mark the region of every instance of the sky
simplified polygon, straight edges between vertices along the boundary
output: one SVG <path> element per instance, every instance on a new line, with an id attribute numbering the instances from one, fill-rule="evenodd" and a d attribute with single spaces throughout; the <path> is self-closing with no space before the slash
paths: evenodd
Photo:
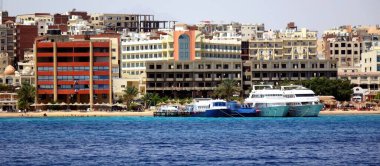
<path id="1" fill-rule="evenodd" d="M 321 34 L 324 30 L 343 25 L 373 25 L 380 24 L 380 16 L 379 12 L 380 0 L 58 0 L 3 0 L 3 10 L 7 10 L 10 15 L 28 14 L 38 12 L 63 13 L 75 9 L 79 11 L 87 11 L 90 13 L 123 13 L 146 14 L 154 14 L 156 19 L 167 20 L 175 20 L 182 23 L 193 24 L 206 20 L 221 23 L 227 23 L 234 21 L 244 23 L 264 23 L 267 29 L 284 29 L 289 21 L 295 22 L 298 27 L 305 27 L 312 30 L 317 30 Z"/>

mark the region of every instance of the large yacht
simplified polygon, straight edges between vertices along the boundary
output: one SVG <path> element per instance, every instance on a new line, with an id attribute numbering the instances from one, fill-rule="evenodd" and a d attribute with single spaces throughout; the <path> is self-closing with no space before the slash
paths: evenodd
<path id="1" fill-rule="evenodd" d="M 290 116 L 297 117 L 316 117 L 322 109 L 323 108 L 323 104 L 321 104 L 318 98 L 313 91 L 302 86 L 296 85 L 292 85 L 288 86 L 281 86 L 281 89 L 284 93 L 284 97 L 285 97 L 287 102 L 286 102 L 289 107 L 289 111 L 288 115 Z"/>
<path id="2" fill-rule="evenodd" d="M 250 105 L 255 108 L 257 112 L 260 112 L 258 116 L 269 117 L 282 117 L 287 116 L 289 110 L 289 106 L 286 105 L 285 99 L 283 96 L 283 91 L 282 91 L 278 89 L 273 89 L 273 85 L 253 85 L 251 93 L 250 93 L 248 98 L 245 99 L 244 103 Z"/>

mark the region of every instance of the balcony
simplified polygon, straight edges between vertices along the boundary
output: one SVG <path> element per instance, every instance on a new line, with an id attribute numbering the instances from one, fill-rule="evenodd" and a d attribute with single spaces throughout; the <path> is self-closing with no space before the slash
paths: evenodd
<path id="1" fill-rule="evenodd" d="M 94 61 L 93 66 L 109 66 L 109 62 L 95 62 Z"/>
<path id="2" fill-rule="evenodd" d="M 108 71 L 95 71 L 94 70 L 93 75 L 109 75 L 110 72 Z"/>
<path id="3" fill-rule="evenodd" d="M 37 66 L 40 67 L 53 67 L 54 65 L 54 63 L 52 62 L 37 62 Z"/>
<path id="4" fill-rule="evenodd" d="M 101 90 L 94 90 L 94 94 L 109 94 L 110 90 L 108 89 L 103 90 L 105 89 Z"/>
<path id="5" fill-rule="evenodd" d="M 109 84 L 110 83 L 109 80 L 93 80 L 93 84 Z"/>
<path id="6" fill-rule="evenodd" d="M 74 57 L 72 56 L 79 57 L 87 57 L 91 56 L 89 54 L 91 53 L 75 53 L 71 52 L 65 53 L 61 52 L 56 54 L 58 55 L 56 56 L 63 57 Z"/>
<path id="7" fill-rule="evenodd" d="M 37 53 L 37 57 L 53 57 L 53 53 Z"/>
<path id="8" fill-rule="evenodd" d="M 37 85 L 50 85 L 54 84 L 54 81 L 52 80 L 48 81 L 37 81 Z"/>
<path id="9" fill-rule="evenodd" d="M 108 57 L 110 56 L 110 53 L 108 52 L 94 52 L 93 55 L 95 56 Z"/>
<path id="10" fill-rule="evenodd" d="M 37 90 L 37 94 L 54 94 L 54 90 L 50 89 L 49 90 L 45 89 L 41 90 L 43 89 L 39 90 L 41 89 Z"/>
<path id="11" fill-rule="evenodd" d="M 54 72 L 52 71 L 39 71 L 38 70 L 37 75 L 42 76 L 53 76 L 54 74 Z"/>
<path id="12" fill-rule="evenodd" d="M 61 75 L 65 76 L 66 75 L 71 76 L 80 75 L 78 76 L 87 75 L 91 74 L 89 72 L 89 71 L 59 71 L 58 70 L 57 75 Z"/>
<path id="13" fill-rule="evenodd" d="M 58 61 L 57 66 L 64 66 L 62 67 L 69 66 L 89 66 L 89 62 L 59 62 Z"/>

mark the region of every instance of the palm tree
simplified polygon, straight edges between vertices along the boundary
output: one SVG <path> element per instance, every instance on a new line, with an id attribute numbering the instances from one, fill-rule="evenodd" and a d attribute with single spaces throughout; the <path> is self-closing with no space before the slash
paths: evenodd
<path id="1" fill-rule="evenodd" d="M 224 99 L 228 100 L 226 101 L 231 101 L 231 99 L 234 95 L 239 94 L 240 94 L 241 90 L 241 89 L 238 85 L 236 81 L 231 79 L 225 79 L 227 80 L 223 80 L 221 84 L 219 84 L 217 88 L 214 91 L 214 96 L 217 97 Z"/>
<path id="2" fill-rule="evenodd" d="M 158 94 L 154 93 L 147 93 L 141 98 L 144 102 L 145 108 L 152 106 L 154 106 L 159 103 L 161 99 L 160 98 Z M 166 102 L 167 100 L 167 98 L 163 98 L 162 101 L 162 102 Z"/>
<path id="3" fill-rule="evenodd" d="M 152 93 L 147 93 L 140 99 L 142 99 L 144 103 L 144 107 L 146 108 L 150 107 L 151 103 L 150 102 L 152 97 Z"/>
<path id="4" fill-rule="evenodd" d="M 17 89 L 18 101 L 18 103 L 17 104 L 19 109 L 24 110 L 22 109 L 31 110 L 31 106 L 34 102 L 35 98 L 35 87 L 26 82 L 23 82 L 21 87 L 18 91 Z"/>
<path id="5" fill-rule="evenodd" d="M 125 102 L 128 109 L 130 108 L 130 105 L 133 100 L 138 94 L 139 93 L 137 88 L 133 87 L 128 87 L 122 92 L 124 92 L 123 99 Z"/>

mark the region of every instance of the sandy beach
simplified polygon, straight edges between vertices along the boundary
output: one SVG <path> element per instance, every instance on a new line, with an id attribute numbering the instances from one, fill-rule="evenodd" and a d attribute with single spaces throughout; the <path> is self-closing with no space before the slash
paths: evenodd
<path id="1" fill-rule="evenodd" d="M 44 117 L 44 113 L 48 117 L 115 117 L 119 116 L 132 117 L 149 117 L 153 116 L 153 111 L 147 111 L 149 110 L 142 112 L 99 112 L 101 111 L 85 112 L 74 111 L 66 112 L 61 111 L 51 112 L 44 111 L 42 112 L 30 112 L 26 113 L 6 112 L 0 112 L 0 118 L 5 117 Z M 374 111 L 364 111 L 350 110 L 346 111 L 340 110 L 328 111 L 330 110 L 323 110 L 325 111 L 321 111 L 319 115 L 365 115 L 376 114 L 380 114 L 380 110 Z"/>
<path id="2" fill-rule="evenodd" d="M 374 110 L 369 111 L 365 111 L 351 110 L 346 111 L 340 110 L 328 111 L 330 110 L 323 110 L 325 111 L 321 111 L 319 115 L 365 115 L 376 114 L 380 114 L 380 110 L 372 111 Z"/>
<path id="3" fill-rule="evenodd" d="M 126 116 L 130 117 L 147 116 L 145 117 L 153 116 L 153 111 L 137 112 L 102 112 L 98 111 L 88 112 L 81 112 L 77 111 L 63 112 L 58 111 L 56 112 L 50 112 L 44 111 L 42 112 L 30 112 L 26 113 L 6 112 L 0 112 L 0 118 L 3 117 L 42 117 L 46 114 L 47 117 L 109 117 Z"/>

